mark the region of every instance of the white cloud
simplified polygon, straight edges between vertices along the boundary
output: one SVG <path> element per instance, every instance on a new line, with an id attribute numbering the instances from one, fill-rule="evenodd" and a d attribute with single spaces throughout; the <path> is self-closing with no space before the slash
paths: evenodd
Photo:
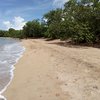
<path id="1" fill-rule="evenodd" d="M 17 30 L 18 30 L 22 29 L 26 22 L 25 22 L 24 18 L 23 18 L 19 16 L 17 17 L 13 17 L 15 18 L 11 21 L 3 21 L 3 23 L 8 31 L 9 28 L 13 28 Z"/>
<path id="2" fill-rule="evenodd" d="M 12 26 L 10 22 L 11 21 L 4 21 L 3 23 L 6 27 L 8 29 Z"/>
<path id="3" fill-rule="evenodd" d="M 53 6 L 58 7 L 63 7 L 64 4 L 70 0 L 54 0 L 53 2 Z"/>

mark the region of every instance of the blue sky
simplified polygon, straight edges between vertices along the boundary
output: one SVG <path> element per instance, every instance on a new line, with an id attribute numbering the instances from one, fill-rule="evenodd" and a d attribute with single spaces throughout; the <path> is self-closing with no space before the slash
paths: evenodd
<path id="1" fill-rule="evenodd" d="M 11 28 L 20 29 L 24 26 L 27 21 L 40 18 L 47 12 L 58 7 L 62 7 L 63 4 L 69 0 L 1 0 L 0 3 L 0 29 L 9 29 L 11 26 Z"/>

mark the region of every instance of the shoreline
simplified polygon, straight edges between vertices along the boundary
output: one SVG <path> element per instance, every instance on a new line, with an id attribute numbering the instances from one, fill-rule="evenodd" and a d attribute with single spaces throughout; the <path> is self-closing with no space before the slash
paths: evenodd
<path id="1" fill-rule="evenodd" d="M 25 40 L 22 40 L 22 43 L 26 49 L 22 57 L 15 66 L 16 70 L 14 70 L 14 76 L 13 80 L 7 89 L 3 94 L 7 99 L 8 100 L 14 99 L 15 100 L 64 100 L 86 100 L 84 99 L 91 100 L 95 100 L 93 99 L 99 100 L 100 96 L 99 93 L 100 89 L 99 66 L 100 66 L 99 62 L 100 54 L 100 50 L 96 48 L 87 47 L 79 48 L 64 47 L 56 45 L 55 43 L 59 42 L 59 40 L 55 41 L 45 41 L 42 39 L 29 39 Z M 95 81 L 95 77 L 97 77 L 96 79 Z"/>
<path id="2" fill-rule="evenodd" d="M 11 65 L 10 75 L 11 75 L 9 83 L 4 87 L 5 88 L 1 90 L 0 93 L 0 98 L 5 99 L 3 100 L 8 100 L 1 94 L 5 94 L 4 93 L 7 89 L 13 80 L 14 76 L 14 71 L 16 68 L 15 67 L 18 62 L 22 57 L 24 52 L 25 52 L 25 49 L 23 45 L 22 48 L 23 49 L 20 53 L 16 54 L 20 56 L 16 59 L 15 64 Z M 9 39 L 10 39 L 10 38 L 9 37 Z M 12 39 L 12 38 L 11 37 L 11 39 Z"/>

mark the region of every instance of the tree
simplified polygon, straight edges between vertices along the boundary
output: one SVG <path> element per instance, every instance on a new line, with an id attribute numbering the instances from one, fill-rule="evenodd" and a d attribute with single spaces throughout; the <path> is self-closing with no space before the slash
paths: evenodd
<path id="1" fill-rule="evenodd" d="M 98 37 L 97 34 L 97 33 L 100 34 L 100 23 L 99 25 L 100 21 L 99 19 L 100 17 L 100 10 L 98 4 L 99 6 L 99 4 L 98 0 L 82 0 L 79 2 L 76 0 L 70 0 L 69 2 L 65 3 L 64 13 L 64 17 L 65 21 L 64 19 L 65 27 L 67 28 L 66 33 L 68 35 L 64 35 L 70 38 L 74 41 L 80 42 L 84 43 L 82 42 L 92 43 L 96 42 Z"/>
<path id="2" fill-rule="evenodd" d="M 62 16 L 63 12 L 62 9 L 55 9 L 57 10 L 53 10 L 48 13 L 44 15 L 44 19 L 46 20 L 46 24 L 48 28 L 46 33 L 44 34 L 48 36 L 47 37 L 54 39 L 56 38 L 60 38 L 61 30 L 61 28 L 60 27 L 63 20 L 63 14 Z"/>
<path id="3" fill-rule="evenodd" d="M 8 31 L 0 30 L 0 37 L 4 37 L 7 32 Z"/>
<path id="4" fill-rule="evenodd" d="M 27 37 L 32 38 L 32 37 L 36 38 L 41 37 L 41 28 L 42 30 L 40 22 L 38 20 L 35 20 L 27 22 L 25 26 L 23 28 L 23 34 L 25 35 L 26 39 Z"/>

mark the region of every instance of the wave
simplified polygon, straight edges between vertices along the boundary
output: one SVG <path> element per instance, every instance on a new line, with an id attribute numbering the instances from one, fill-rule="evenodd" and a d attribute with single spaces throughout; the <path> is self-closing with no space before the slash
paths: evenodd
<path id="1" fill-rule="evenodd" d="M 1 44 L 0 45 L 0 100 L 5 100 L 7 99 L 3 96 L 2 95 L 2 94 L 7 88 L 11 82 L 13 78 L 14 74 L 13 75 L 13 71 L 15 68 L 14 66 L 22 56 L 22 55 L 25 50 L 25 48 L 21 45 L 20 41 L 12 39 L 2 38 L 0 38 L 0 43 L 3 43 Z"/>

